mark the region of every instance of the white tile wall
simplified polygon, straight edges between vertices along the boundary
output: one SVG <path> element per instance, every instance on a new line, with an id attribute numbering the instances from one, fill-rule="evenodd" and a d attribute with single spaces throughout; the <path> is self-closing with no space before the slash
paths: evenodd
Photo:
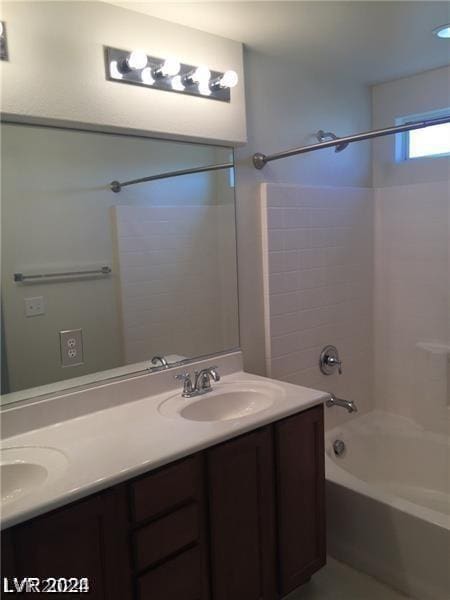
<path id="1" fill-rule="evenodd" d="M 155 354 L 177 354 L 189 357 L 218 352 L 237 345 L 237 315 L 236 284 L 231 281 L 235 275 L 235 248 L 224 232 L 234 229 L 234 213 L 223 206 L 192 205 L 188 206 L 117 206 L 112 209 L 116 232 L 116 260 L 118 264 L 119 280 L 118 292 L 120 299 L 125 360 L 130 363 L 146 360 Z M 223 232 L 219 237 L 218 229 Z"/>
<path id="2" fill-rule="evenodd" d="M 373 195 L 371 189 L 357 188 L 308 187 L 294 185 L 262 184 L 261 192 L 266 348 L 266 365 L 268 376 L 303 385 L 334 392 L 356 402 L 361 411 L 371 408 L 373 363 L 372 304 L 373 277 L 372 252 Z M 334 344 L 338 347 L 343 363 L 343 375 L 324 376 L 318 369 L 319 352 L 327 344 Z M 327 413 L 327 426 L 332 426 L 346 417 L 346 412 L 331 408 Z"/>
<path id="3" fill-rule="evenodd" d="M 377 408 L 419 420 L 422 424 L 433 428 L 440 423 L 447 427 L 448 377 L 450 366 L 437 355 L 437 361 L 422 349 L 428 345 L 450 346 L 450 292 L 449 233 L 450 191 L 448 182 L 429 183 L 379 188 L 375 190 L 375 360 L 375 395 Z M 439 385 L 431 385 L 432 381 Z"/>

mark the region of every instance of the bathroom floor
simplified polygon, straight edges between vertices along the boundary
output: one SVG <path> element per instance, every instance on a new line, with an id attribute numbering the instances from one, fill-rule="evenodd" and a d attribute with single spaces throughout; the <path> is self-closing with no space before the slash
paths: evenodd
<path id="1" fill-rule="evenodd" d="M 285 600 L 408 600 L 408 597 L 394 590 L 371 577 L 333 559 L 328 557 L 326 566 L 314 576 L 309 583 L 287 596 Z"/>

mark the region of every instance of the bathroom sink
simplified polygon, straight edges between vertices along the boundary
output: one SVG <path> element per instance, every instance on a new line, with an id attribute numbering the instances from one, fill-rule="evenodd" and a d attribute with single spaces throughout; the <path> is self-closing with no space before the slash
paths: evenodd
<path id="1" fill-rule="evenodd" d="M 0 449 L 1 499 L 3 505 L 17 500 L 35 491 L 42 486 L 50 484 L 64 472 L 67 465 L 67 460 L 61 452 L 55 449 L 40 447 L 12 447 Z"/>
<path id="2" fill-rule="evenodd" d="M 165 416 L 172 417 L 178 417 L 194 421 L 225 421 L 242 418 L 265 410 L 272 406 L 276 400 L 283 396 L 284 392 L 281 387 L 271 384 L 264 384 L 244 383 L 218 383 L 213 390 L 203 395 L 188 399 L 182 397 L 180 393 L 169 398 L 160 404 L 159 412 Z"/>

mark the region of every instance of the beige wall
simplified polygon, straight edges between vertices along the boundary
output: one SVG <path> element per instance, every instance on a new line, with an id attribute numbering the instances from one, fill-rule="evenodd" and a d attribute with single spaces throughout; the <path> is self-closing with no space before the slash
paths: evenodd
<path id="1" fill-rule="evenodd" d="M 56 119 L 88 124 L 94 127 L 118 127 L 160 136 L 243 143 L 246 139 L 244 81 L 242 59 L 242 44 L 101 2 L 42 2 L 2 2 L 2 18 L 7 24 L 10 61 L 0 64 L 2 83 L 2 112 L 28 117 L 32 116 L 42 119 Z M 222 102 L 117 83 L 105 80 L 103 45 L 126 49 L 143 49 L 150 55 L 161 57 L 174 54 L 182 62 L 197 65 L 207 63 L 211 69 L 222 71 L 233 68 L 238 74 L 241 82 L 232 90 L 230 103 Z"/>

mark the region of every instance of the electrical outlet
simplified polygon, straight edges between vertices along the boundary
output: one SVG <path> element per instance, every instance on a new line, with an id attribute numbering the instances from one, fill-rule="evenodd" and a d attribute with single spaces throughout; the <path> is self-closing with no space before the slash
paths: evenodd
<path id="1" fill-rule="evenodd" d="M 84 363 L 83 354 L 83 348 L 82 329 L 76 329 L 74 330 L 68 330 L 60 331 L 60 341 L 61 361 L 62 367 L 71 367 L 80 365 Z"/>
<path id="2" fill-rule="evenodd" d="M 45 306 L 44 299 L 41 295 L 40 297 L 30 297 L 24 299 L 25 305 L 25 313 L 26 317 L 32 317 L 41 315 L 45 314 Z"/>

